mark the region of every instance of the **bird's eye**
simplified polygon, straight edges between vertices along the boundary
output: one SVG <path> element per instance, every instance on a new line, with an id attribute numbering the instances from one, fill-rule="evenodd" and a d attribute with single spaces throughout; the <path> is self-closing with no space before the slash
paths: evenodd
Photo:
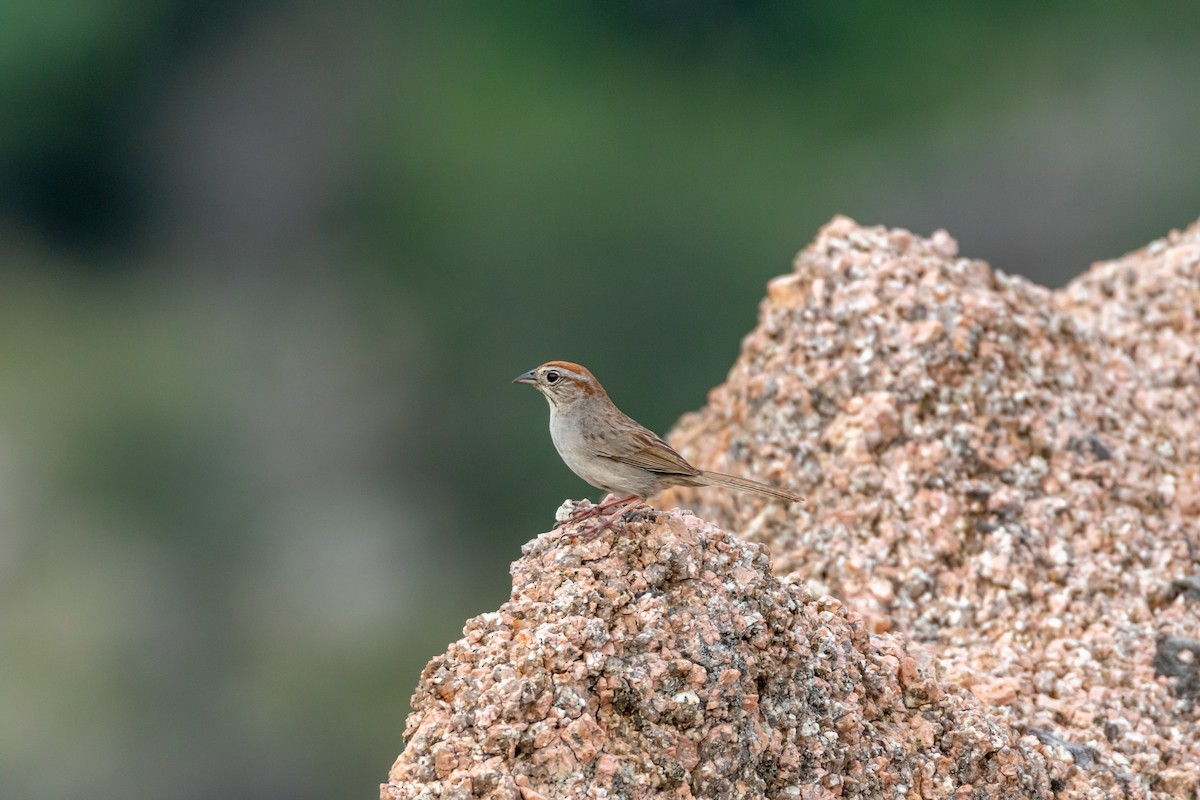
<path id="1" fill-rule="evenodd" d="M 548 371 L 545 375 L 545 379 L 548 383 L 552 384 L 557 382 L 560 378 L 560 374 L 558 372 L 551 370 L 553 371 Z"/>

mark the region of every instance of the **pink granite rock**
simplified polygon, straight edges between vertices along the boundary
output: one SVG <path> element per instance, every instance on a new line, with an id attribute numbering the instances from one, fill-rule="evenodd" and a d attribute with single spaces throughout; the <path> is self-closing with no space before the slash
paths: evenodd
<path id="1" fill-rule="evenodd" d="M 1195 703 L 1200 673 L 1161 652 L 1163 637 L 1200 638 L 1200 603 L 1177 585 L 1200 571 L 1200 224 L 1091 270 L 1057 293 L 958 256 L 945 233 L 927 239 L 836 218 L 797 258 L 794 273 L 772 281 L 759 318 L 726 382 L 711 392 L 707 407 L 682 419 L 671 440 L 696 465 L 780 482 L 809 496 L 808 508 L 793 515 L 755 499 L 706 490 L 677 491 L 660 499 L 663 505 L 681 504 L 772 550 L 776 569 L 841 598 L 878 630 L 901 630 L 931 649 L 944 682 L 968 688 L 1004 723 L 1041 736 L 1048 763 L 1069 765 L 1053 784 L 1061 797 L 1194 796 L 1200 791 L 1200 729 Z"/>
<path id="2" fill-rule="evenodd" d="M 755 496 L 710 489 L 674 490 L 655 504 L 693 508 L 737 537 L 684 512 L 641 512 L 590 543 L 540 536 L 513 567 L 514 591 L 502 610 L 469 621 L 464 638 L 425 668 L 384 798 L 858 798 L 931 797 L 1179 798 L 1200 796 L 1200 323 L 1200 225 L 1101 265 L 1056 293 L 958 256 L 956 242 L 942 231 L 927 239 L 835 218 L 797 258 L 793 273 L 773 280 L 739 359 L 704 409 L 682 419 L 670 440 L 695 465 L 782 484 L 809 496 L 807 507 L 789 509 Z"/>
<path id="3" fill-rule="evenodd" d="M 892 636 L 872 636 L 858 615 L 832 597 L 815 598 L 803 584 L 773 576 L 765 547 L 736 539 L 689 513 L 645 511 L 589 543 L 547 533 L 530 543 L 513 567 L 513 596 L 500 610 L 469 621 L 462 639 L 425 667 L 406 728 L 406 745 L 380 795 L 387 800 L 426 798 L 667 798 L 936 797 L 1049 797 L 1050 776 L 1036 741 L 1020 735 L 964 690 L 939 685 L 931 656 Z"/>

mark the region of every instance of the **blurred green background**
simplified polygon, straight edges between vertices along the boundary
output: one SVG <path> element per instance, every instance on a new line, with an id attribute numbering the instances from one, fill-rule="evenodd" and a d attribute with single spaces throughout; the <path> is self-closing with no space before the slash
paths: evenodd
<path id="1" fill-rule="evenodd" d="M 556 3 L 236 2 L 4 0 L 0 23 L 0 796 L 14 798 L 372 798 L 399 749 L 408 700 L 423 664 L 459 635 L 463 621 L 507 598 L 509 564 L 565 497 L 599 496 L 562 467 L 548 440 L 545 401 L 509 379 L 546 359 L 569 358 L 591 366 L 625 410 L 662 432 L 722 380 L 753 320 L 764 286 L 834 213 L 927 233 L 944 226 L 970 255 L 1057 286 L 1096 259 L 1117 256 L 1200 216 L 1200 3 L 855 3 L 730 0 Z"/>

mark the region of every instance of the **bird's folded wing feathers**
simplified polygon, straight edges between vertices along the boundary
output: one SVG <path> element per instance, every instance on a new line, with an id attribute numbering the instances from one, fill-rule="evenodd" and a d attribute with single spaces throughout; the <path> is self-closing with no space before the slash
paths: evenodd
<path id="1" fill-rule="evenodd" d="M 617 462 L 656 472 L 691 476 L 698 475 L 699 471 L 687 462 L 659 437 L 650 431 L 640 427 L 628 431 L 628 436 L 615 436 L 600 444 L 599 454 Z"/>

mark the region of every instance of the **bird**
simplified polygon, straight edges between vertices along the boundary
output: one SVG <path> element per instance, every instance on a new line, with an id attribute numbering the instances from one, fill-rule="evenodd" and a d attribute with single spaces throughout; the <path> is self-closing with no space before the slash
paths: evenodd
<path id="1" fill-rule="evenodd" d="M 698 469 L 690 464 L 661 438 L 618 409 L 594 375 L 582 365 L 566 361 L 550 361 L 518 376 L 512 383 L 533 386 L 547 399 L 550 410 L 550 433 L 555 448 L 568 467 L 586 482 L 609 493 L 609 497 L 597 505 L 571 515 L 572 522 L 609 513 L 589 534 L 598 534 L 628 509 L 671 486 L 715 486 L 750 492 L 791 503 L 805 503 L 805 498 L 793 492 L 734 475 Z"/>

